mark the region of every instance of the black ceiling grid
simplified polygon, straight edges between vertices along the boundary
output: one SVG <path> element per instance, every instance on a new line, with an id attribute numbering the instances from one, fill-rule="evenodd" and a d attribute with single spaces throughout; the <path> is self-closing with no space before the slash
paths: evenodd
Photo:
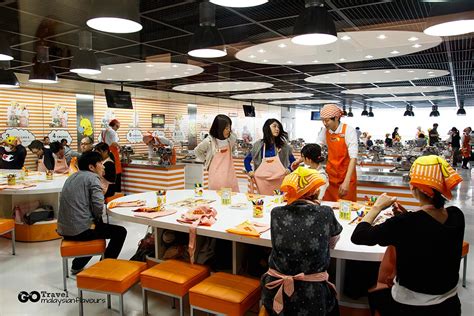
<path id="1" fill-rule="evenodd" d="M 462 36 L 443 39 L 449 41 L 450 57 L 444 44 L 415 54 L 390 58 L 339 64 L 294 66 L 253 64 L 236 60 L 234 55 L 238 50 L 252 45 L 290 36 L 297 16 L 304 8 L 304 0 L 273 0 L 262 6 L 238 9 L 216 7 L 216 24 L 228 45 L 229 56 L 212 60 L 195 59 L 187 55 L 188 43 L 199 22 L 199 0 L 139 0 L 143 30 L 134 34 L 112 34 L 93 30 L 93 47 L 101 65 L 156 60 L 168 60 L 201 65 L 205 71 L 200 75 L 173 80 L 126 83 L 132 87 L 168 91 L 178 84 L 183 84 L 215 81 L 252 80 L 268 82 L 275 85 L 271 88 L 257 91 L 266 92 L 309 92 L 314 94 L 314 98 L 320 98 L 352 100 L 355 108 L 359 107 L 367 96 L 349 95 L 340 92 L 345 89 L 374 87 L 370 84 L 356 84 L 332 85 L 309 83 L 303 80 L 308 76 L 318 75 L 335 72 L 392 68 L 424 68 L 450 70 L 450 59 L 459 99 L 464 100 L 466 106 L 474 106 L 474 84 L 473 80 L 474 44 L 472 37 Z M 0 2 L 1 27 L 8 37 L 14 56 L 11 66 L 15 71 L 29 73 L 37 44 L 45 43 L 50 47 L 51 61 L 60 78 L 87 80 L 69 72 L 70 59 L 78 46 L 78 32 L 85 28 L 90 0 L 61 1 L 55 0 L 42 0 L 40 6 L 33 1 L 11 1 Z M 423 20 L 433 15 L 443 14 L 442 5 L 416 0 L 327 0 L 330 13 L 335 21 L 338 31 L 348 31 L 360 29 L 409 30 L 422 31 L 425 26 Z M 451 75 L 409 82 L 381 83 L 376 86 L 444 85 L 453 86 Z M 405 107 L 403 102 L 395 102 L 390 104 L 374 103 L 375 107 Z M 199 95 L 229 98 L 232 93 L 197 93 Z M 453 100 L 436 102 L 441 107 L 455 105 Z M 462 10 L 474 10 L 474 1 L 470 1 Z M 421 108 L 431 106 L 430 102 L 419 102 L 414 105 Z M 433 94 L 454 96 L 452 90 Z"/>

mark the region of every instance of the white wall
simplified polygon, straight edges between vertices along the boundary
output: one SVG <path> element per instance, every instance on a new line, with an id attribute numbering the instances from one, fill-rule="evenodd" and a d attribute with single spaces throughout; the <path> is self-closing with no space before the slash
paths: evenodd
<path id="1" fill-rule="evenodd" d="M 448 131 L 453 127 L 457 128 L 462 132 L 465 127 L 470 126 L 474 129 L 474 108 L 466 107 L 467 116 L 456 116 L 456 108 L 439 108 L 440 117 L 435 118 L 430 116 L 431 108 L 414 109 L 415 117 L 403 117 L 404 109 L 374 109 L 375 118 L 361 117 L 361 110 L 354 110 L 354 118 L 345 117 L 341 120 L 354 127 L 359 126 L 362 132 L 365 131 L 372 135 L 372 139 L 384 139 L 386 133 L 392 133 L 395 127 L 399 127 L 399 133 L 404 141 L 415 137 L 417 126 L 421 126 L 425 132 L 435 123 L 439 124 L 438 131 L 443 139 L 446 139 Z M 296 125 L 295 132 L 296 138 L 303 138 L 307 142 L 314 142 L 318 133 L 323 125 L 321 121 L 310 121 L 312 111 L 296 109 Z"/>

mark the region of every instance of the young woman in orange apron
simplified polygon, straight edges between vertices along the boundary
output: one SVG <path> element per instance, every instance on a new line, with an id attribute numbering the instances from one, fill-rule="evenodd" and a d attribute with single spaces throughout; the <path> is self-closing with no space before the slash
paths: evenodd
<path id="1" fill-rule="evenodd" d="M 204 161 L 204 166 L 208 171 L 209 175 L 208 186 L 210 190 L 219 190 L 223 188 L 231 188 L 233 192 L 240 192 L 234 166 L 232 155 L 232 149 L 236 141 L 236 136 L 231 131 L 232 121 L 228 116 L 220 114 L 217 115 L 212 124 L 209 134 L 210 136 L 204 139 L 194 150 L 196 155 L 199 160 Z"/>
<path id="2" fill-rule="evenodd" d="M 292 150 L 287 141 L 287 134 L 283 129 L 282 123 L 275 119 L 268 119 L 265 123 L 263 127 L 264 138 L 256 142 L 253 149 L 247 156 L 244 161 L 245 167 L 251 180 L 251 192 L 255 186 L 259 194 L 268 195 L 273 195 L 275 190 L 279 189 L 284 178 L 290 171 L 288 168 L 295 160 L 292 154 Z M 252 167 L 250 163 L 252 159 L 256 168 L 255 172 L 252 171 Z"/>
<path id="3" fill-rule="evenodd" d="M 350 181 L 348 193 L 344 196 L 341 196 L 339 192 L 340 188 L 344 181 L 350 164 L 350 158 L 345 139 L 345 136 L 347 125 L 343 123 L 341 133 L 334 134 L 326 130 L 326 138 L 328 150 L 328 158 L 326 168 L 329 180 L 329 186 L 326 191 L 324 198 L 325 201 L 336 201 L 339 199 L 343 199 L 353 201 L 357 201 L 357 177 L 355 169 L 352 173 Z"/>

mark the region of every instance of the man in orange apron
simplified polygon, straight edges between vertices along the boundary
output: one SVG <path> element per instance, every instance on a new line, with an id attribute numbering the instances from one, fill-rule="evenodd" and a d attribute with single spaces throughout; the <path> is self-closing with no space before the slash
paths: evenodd
<path id="1" fill-rule="evenodd" d="M 98 141 L 108 143 L 110 151 L 114 157 L 115 167 L 116 171 L 116 175 L 117 175 L 115 184 L 116 188 L 116 192 L 121 192 L 121 177 L 122 169 L 120 157 L 120 150 L 119 139 L 117 131 L 120 127 L 120 122 L 116 119 L 114 119 L 109 122 L 109 127 L 103 130 L 99 136 Z"/>
<path id="2" fill-rule="evenodd" d="M 318 137 L 318 143 L 327 145 L 328 149 L 328 154 L 326 168 L 329 180 L 329 186 L 327 189 L 323 200 L 328 201 L 335 201 L 342 199 L 356 201 L 357 197 L 357 185 L 356 165 L 358 153 L 358 149 L 357 134 L 354 128 L 340 122 L 343 112 L 340 108 L 333 104 L 327 104 L 322 109 L 320 113 L 321 118 L 325 127 L 321 131 Z"/>

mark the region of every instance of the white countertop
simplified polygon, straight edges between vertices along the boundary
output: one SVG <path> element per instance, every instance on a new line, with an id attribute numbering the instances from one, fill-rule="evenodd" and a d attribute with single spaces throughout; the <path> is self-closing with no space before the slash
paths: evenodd
<path id="1" fill-rule="evenodd" d="M 0 190 L 0 195 L 21 195 L 38 194 L 57 193 L 61 192 L 64 184 L 68 176 L 66 175 L 62 175 L 54 174 L 53 180 L 46 180 L 46 176 L 45 173 L 35 172 L 30 172 L 30 175 L 23 180 L 19 180 L 20 170 L 10 170 L 2 169 L 0 172 L 0 183 L 7 183 L 7 175 L 12 173 L 17 174 L 16 184 L 21 184 L 25 182 L 30 183 L 35 183 L 36 186 L 23 189 L 8 189 Z"/>
<path id="2" fill-rule="evenodd" d="M 226 229 L 233 227 L 247 220 L 270 224 L 270 210 L 277 205 L 270 202 L 271 197 L 265 197 L 265 208 L 264 217 L 259 219 L 253 218 L 251 202 L 247 201 L 246 195 L 242 193 L 232 196 L 232 204 L 239 203 L 247 203 L 248 207 L 245 209 L 235 209 L 222 205 L 219 197 L 215 191 L 204 190 L 203 198 L 207 199 L 216 200 L 211 204 L 218 212 L 216 223 L 210 227 L 199 226 L 196 234 L 210 237 L 263 246 L 271 247 L 271 242 L 270 231 L 265 232 L 260 238 L 247 237 L 235 234 L 227 233 Z M 349 221 L 339 220 L 343 228 L 339 241 L 336 246 L 331 252 L 331 256 L 335 258 L 366 261 L 381 261 L 386 247 L 376 246 L 361 246 L 353 244 L 350 239 L 356 225 L 348 225 Z M 176 219 L 188 210 L 184 208 L 178 209 L 177 213 L 168 216 L 151 219 L 142 218 L 134 216 L 132 210 L 137 207 L 127 208 L 125 207 L 108 210 L 109 214 L 123 220 L 142 224 L 160 228 L 184 232 L 189 232 L 188 225 L 179 223 Z M 147 201 L 147 207 L 152 207 L 156 206 L 156 196 L 154 191 L 144 193 L 131 195 L 120 198 L 114 201 L 122 201 L 143 200 Z M 194 197 L 194 190 L 167 191 L 167 204 Z"/>

